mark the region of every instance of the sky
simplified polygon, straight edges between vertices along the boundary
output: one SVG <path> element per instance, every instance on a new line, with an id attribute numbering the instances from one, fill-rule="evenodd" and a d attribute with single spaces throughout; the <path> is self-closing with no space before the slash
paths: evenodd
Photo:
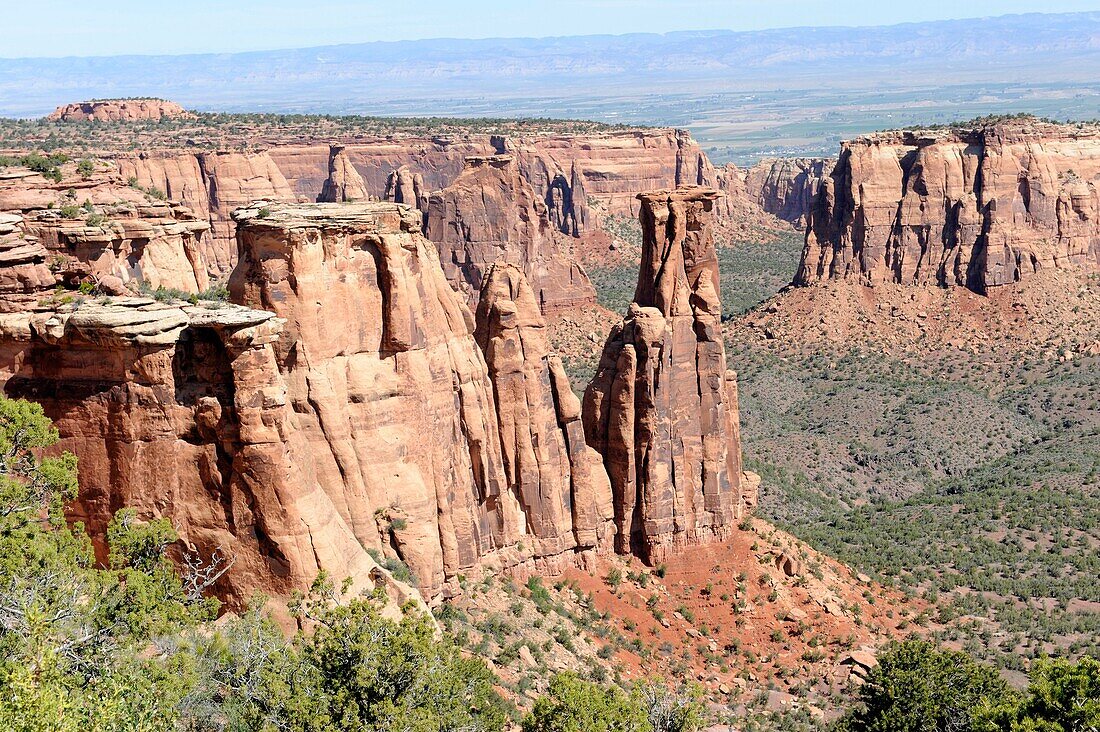
<path id="1" fill-rule="evenodd" d="M 380 0 L 182 0 L 0 0 L 4 28 L 0 42 L 0 57 L 85 56 L 145 54 L 217 53 L 390 40 L 453 38 L 521 37 L 714 29 L 747 30 L 796 26 L 869 25 L 1001 15 L 1011 13 L 1100 11 L 1100 0 L 922 0 L 913 3 L 894 0 Z"/>

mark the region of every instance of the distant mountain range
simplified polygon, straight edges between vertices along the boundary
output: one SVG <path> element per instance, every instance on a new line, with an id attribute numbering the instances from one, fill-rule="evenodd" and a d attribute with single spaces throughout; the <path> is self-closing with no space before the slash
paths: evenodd
<path id="1" fill-rule="evenodd" d="M 148 95 L 170 98 L 192 108 L 231 111 L 434 114 L 492 112 L 498 100 L 628 98 L 646 94 L 703 93 L 785 89 L 908 87 L 922 84 L 1096 82 L 1100 65 L 1100 12 L 1069 14 L 1033 14 L 872 27 L 793 28 L 750 32 L 712 31 L 543 38 L 386 42 L 229 54 L 0 59 L 0 116 L 43 116 L 59 104 L 83 98 Z"/>

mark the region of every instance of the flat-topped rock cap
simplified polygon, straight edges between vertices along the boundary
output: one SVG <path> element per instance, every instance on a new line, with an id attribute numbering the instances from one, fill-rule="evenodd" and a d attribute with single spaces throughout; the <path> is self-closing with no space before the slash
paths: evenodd
<path id="1" fill-rule="evenodd" d="M 178 104 L 167 100 L 151 98 L 109 99 L 100 99 L 77 102 L 59 106 L 46 119 L 52 121 L 101 121 L 114 122 L 163 119 L 190 116 L 186 110 Z"/>
<path id="2" fill-rule="evenodd" d="M 497 154 L 493 155 L 475 155 L 464 157 L 464 164 L 466 168 L 473 168 L 483 166 L 491 166 L 501 168 L 506 167 L 516 159 L 510 154 Z"/>
<path id="3" fill-rule="evenodd" d="M 708 200 L 713 201 L 723 198 L 725 194 L 716 189 L 704 186 L 681 186 L 674 189 L 666 189 L 640 193 L 635 197 L 640 201 L 648 203 L 682 201 L 687 202 Z"/>
<path id="4" fill-rule="evenodd" d="M 306 228 L 368 230 L 382 233 L 419 232 L 421 227 L 421 214 L 409 206 L 391 202 L 283 203 L 263 200 L 235 210 L 231 215 L 241 228 L 276 229 L 288 230 Z"/>
<path id="5" fill-rule="evenodd" d="M 1100 137 L 1100 123 L 1093 121 L 1074 123 L 1063 123 L 1026 115 L 982 118 L 940 126 L 889 129 L 873 132 L 842 140 L 841 145 L 862 144 L 896 144 L 927 145 L 947 141 L 968 142 L 991 136 L 1014 140 L 1041 138 L 1045 140 L 1065 140 L 1092 139 Z"/>

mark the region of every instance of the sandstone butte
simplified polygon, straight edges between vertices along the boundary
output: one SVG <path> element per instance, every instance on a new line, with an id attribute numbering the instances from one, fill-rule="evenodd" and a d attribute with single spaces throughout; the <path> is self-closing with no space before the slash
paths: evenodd
<path id="1" fill-rule="evenodd" d="M 467 158 L 464 169 L 450 186 L 429 196 L 425 216 L 427 237 L 437 244 L 445 273 L 455 289 L 465 294 L 471 306 L 475 306 L 490 268 L 496 263 L 515 264 L 522 269 L 535 294 L 536 302 L 542 313 L 550 314 L 596 303 L 596 293 L 583 268 L 566 256 L 566 235 L 552 226 L 544 203 L 520 174 L 514 157 L 509 154 Z"/>
<path id="2" fill-rule="evenodd" d="M 180 105 L 166 100 L 150 98 L 138 98 L 134 99 L 109 99 L 86 101 L 59 106 L 54 112 L 47 116 L 48 121 L 83 122 L 91 121 L 108 122 L 149 120 L 158 121 L 162 119 L 183 117 L 189 114 Z"/>
<path id="3" fill-rule="evenodd" d="M 727 369 L 721 327 L 717 254 L 709 225 L 721 194 L 715 189 L 691 187 L 639 195 L 643 236 L 641 265 L 634 299 L 625 318 L 609 335 L 593 380 L 584 395 L 584 424 L 590 444 L 604 456 L 614 495 L 617 551 L 637 553 L 649 562 L 658 562 L 672 549 L 726 537 L 747 508 L 755 503 L 755 480 L 742 477 L 736 375 Z"/>
<path id="4" fill-rule="evenodd" d="M 795 283 L 803 285 L 830 279 L 849 279 L 868 285 L 886 283 L 958 286 L 980 293 L 1022 281 L 1042 270 L 1100 271 L 1100 130 L 1094 125 L 1060 125 L 1027 119 L 994 123 L 969 129 L 937 129 L 878 133 L 843 143 L 835 168 L 823 182 L 810 213 L 805 249 Z"/>
<path id="5" fill-rule="evenodd" d="M 236 559 L 215 590 L 235 607 L 258 589 L 280 596 L 307 585 L 321 568 L 356 580 L 358 586 L 384 585 L 396 602 L 417 595 L 378 566 L 388 556 L 408 563 L 425 598 L 436 599 L 455 591 L 459 574 L 555 572 L 631 542 L 616 540 L 614 516 L 623 514 L 604 466 L 609 460 L 587 444 L 578 403 L 559 360 L 550 352 L 535 295 L 521 268 L 500 262 L 485 276 L 476 320 L 444 275 L 435 245 L 422 235 L 420 212 L 394 203 L 286 204 L 264 201 L 236 212 L 240 256 L 229 283 L 233 305 L 162 303 L 135 297 L 41 300 L 0 316 L 0 370 L 6 394 L 40 401 L 60 428 L 62 444 L 81 459 L 82 494 L 71 513 L 87 525 L 100 551 L 106 523 L 120 506 L 134 506 L 142 517 L 168 516 L 179 529 L 183 550 L 209 556 L 218 548 Z M 664 471 L 710 475 L 716 465 L 688 467 L 683 461 L 716 456 L 740 470 L 732 387 L 721 374 L 717 410 L 696 430 L 708 453 L 668 454 Z M 706 531 L 678 535 L 679 544 L 718 538 L 730 531 L 740 506 L 719 476 L 720 494 L 706 507 Z M 30 249 L 12 262 L 28 283 L 43 274 L 35 245 L 17 244 Z M 690 242 L 709 242 L 701 216 L 688 224 Z M 702 360 L 699 373 L 677 372 L 685 385 L 711 379 Z M 675 495 L 672 503 L 691 506 L 698 499 Z M 4 219 L 5 242 L 16 226 Z"/>

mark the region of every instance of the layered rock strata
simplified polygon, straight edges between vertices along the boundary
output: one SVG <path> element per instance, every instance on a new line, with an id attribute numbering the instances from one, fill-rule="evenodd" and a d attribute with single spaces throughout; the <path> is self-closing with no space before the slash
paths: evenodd
<path id="1" fill-rule="evenodd" d="M 59 447 L 73 451 L 80 459 L 81 495 L 71 514 L 85 523 L 101 554 L 107 525 L 118 508 L 134 507 L 143 518 L 168 516 L 179 533 L 183 549 L 207 560 L 217 551 L 235 563 L 214 589 L 234 607 L 243 606 L 257 589 L 281 596 L 308 586 L 320 567 L 355 579 L 358 587 L 372 587 L 380 571 L 309 471 L 309 446 L 299 437 L 274 348 L 283 326 L 271 313 L 224 305 L 215 309 L 134 298 L 120 298 L 0 315 L 0 375 L 7 395 L 41 402 L 63 436 Z"/>
<path id="2" fill-rule="evenodd" d="M 129 185 L 99 166 L 94 172 L 78 176 L 73 163 L 61 167 L 59 182 L 28 171 L 11 173 L 0 181 L 0 209 L 18 217 L 17 227 L 23 237 L 48 251 L 48 264 L 59 280 L 74 286 L 85 281 L 113 294 L 145 285 L 197 293 L 210 286 L 204 251 L 209 224 L 177 202 L 164 200 Z"/>
<path id="3" fill-rule="evenodd" d="M 25 235 L 21 216 L 10 214 L 0 214 L 0 312 L 24 310 L 32 307 L 56 286 L 56 277 L 47 265 L 48 252 L 36 239 Z"/>
<path id="4" fill-rule="evenodd" d="M 543 314 L 596 303 L 595 291 L 582 267 L 568 258 L 558 232 L 550 224 L 546 207 L 521 175 L 513 157 L 509 155 L 468 158 L 466 167 L 452 185 L 430 196 L 426 216 L 426 235 L 439 246 L 440 257 L 447 277 L 472 305 L 476 303 L 489 269 L 497 262 L 517 265 L 524 271 Z"/>
<path id="5" fill-rule="evenodd" d="M 768 213 L 803 230 L 811 208 L 821 185 L 836 163 L 834 159 L 796 158 L 764 159 L 744 172 L 745 196 Z"/>
<path id="6" fill-rule="evenodd" d="M 973 128 L 886 132 L 843 143 L 837 164 L 823 184 L 810 214 L 805 250 L 795 283 L 803 285 L 826 279 L 852 279 L 865 284 L 889 283 L 958 286 L 979 292 L 1022 281 L 1040 270 L 1065 269 L 1088 273 L 1100 271 L 1100 130 L 1095 126 L 1057 125 L 1026 119 Z"/>
<path id="7" fill-rule="evenodd" d="M 184 204 L 212 226 L 201 247 L 210 278 L 223 279 L 231 270 L 237 257 L 231 211 L 261 198 L 282 202 L 306 202 L 336 200 L 392 200 L 426 210 L 428 193 L 451 186 L 464 171 L 467 157 L 509 154 L 515 157 L 519 172 L 542 204 L 553 229 L 572 238 L 598 232 L 601 216 L 637 216 L 637 192 L 694 183 L 720 187 L 719 174 L 687 132 L 669 129 L 640 129 L 575 135 L 514 134 L 509 136 L 478 134 L 424 136 L 352 137 L 331 144 L 263 137 L 246 140 L 225 140 L 219 147 L 207 142 L 186 150 L 158 148 L 154 139 L 142 153 L 104 151 L 97 156 L 114 166 L 120 179 Z"/>
<path id="8" fill-rule="evenodd" d="M 435 246 L 421 234 L 419 212 L 399 204 L 379 203 L 297 206 L 265 203 L 239 212 L 240 262 L 229 284 L 235 302 L 273 311 L 288 323 L 276 347 L 276 359 L 285 378 L 297 429 L 307 443 L 309 472 L 337 507 L 360 544 L 406 561 L 426 596 L 437 597 L 457 574 L 571 562 L 574 549 L 593 547 L 600 530 L 598 509 L 588 494 L 599 493 L 598 476 L 585 475 L 592 461 L 579 442 L 564 384 L 540 382 L 525 394 L 548 410 L 520 417 L 516 403 L 502 404 L 516 431 L 541 435 L 546 445 L 559 439 L 558 462 L 535 472 L 559 471 L 556 497 L 545 493 L 551 484 L 532 483 L 520 436 L 501 449 L 502 426 L 489 369 L 474 336 L 474 319 L 443 273 Z M 507 344 L 516 340 L 487 314 L 507 309 L 500 295 L 493 294 L 500 307 L 487 310 L 485 344 L 493 343 L 494 373 L 508 373 Z M 573 496 L 587 500 L 574 516 Z M 524 326 L 532 350 L 538 339 Z M 540 452 L 538 459 L 552 461 L 552 452 Z"/>
<path id="9" fill-rule="evenodd" d="M 614 493 L 617 551 L 635 553 L 654 563 L 672 548 L 726 537 L 746 507 L 742 484 L 735 373 L 727 370 L 721 328 L 717 257 L 709 227 L 719 192 L 711 188 L 689 187 L 640 195 L 643 240 L 642 263 L 634 299 L 624 320 L 608 336 L 595 376 L 584 395 L 583 416 L 588 443 L 603 455 Z"/>
<path id="10" fill-rule="evenodd" d="M 201 250 L 211 278 L 224 279 L 232 269 L 236 261 L 235 225 L 231 217 L 232 210 L 260 199 L 292 202 L 296 199 L 295 193 L 268 152 L 213 151 L 197 153 L 154 152 L 120 157 L 116 161 L 120 175 L 125 180 L 131 180 L 143 189 L 181 202 L 210 224 L 210 232 Z M 323 166 L 322 170 L 327 171 L 328 151 L 326 146 Z M 309 200 L 315 200 L 321 191 L 319 186 Z"/>

